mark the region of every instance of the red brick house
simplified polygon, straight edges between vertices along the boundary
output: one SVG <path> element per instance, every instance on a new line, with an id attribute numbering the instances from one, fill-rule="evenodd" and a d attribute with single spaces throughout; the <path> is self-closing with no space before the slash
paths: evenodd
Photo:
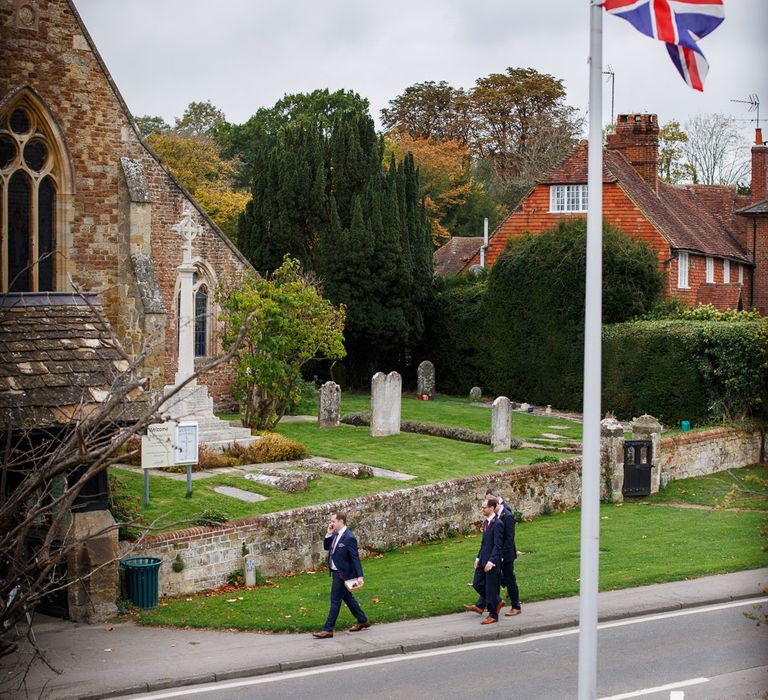
<path id="1" fill-rule="evenodd" d="M 658 180 L 658 122 L 655 114 L 619 115 L 615 134 L 609 135 L 604 153 L 603 182 L 603 206 L 604 220 L 647 244 L 656 252 L 665 280 L 665 297 L 682 299 L 686 304 L 711 303 L 720 309 L 756 307 L 768 314 L 768 204 L 766 198 L 766 146 L 760 141 L 752 148 L 753 170 L 753 193 L 751 198 L 737 195 L 735 186 L 671 185 Z M 486 265 L 492 265 L 510 239 L 528 232 L 538 232 L 554 227 L 562 217 L 587 216 L 587 143 L 582 141 L 574 151 L 537 182 L 515 209 L 494 231 L 485 252 Z M 478 249 L 464 266 L 464 272 L 481 261 Z"/>
<path id="2" fill-rule="evenodd" d="M 98 301 L 126 350 L 136 354 L 150 334 L 155 340 L 146 368 L 153 390 L 173 383 L 177 360 L 177 328 L 181 239 L 171 231 L 187 206 L 192 208 L 194 221 L 203 227 L 193 244 L 195 331 L 195 351 L 200 361 L 218 352 L 217 310 L 212 296 L 217 283 L 251 266 L 144 143 L 128 109 L 71 0 L 0 0 L 0 295 L 36 295 L 72 292 L 69 277 L 82 289 L 99 293 Z M 227 397 L 232 374 L 224 367 L 203 378 L 217 402 Z"/>

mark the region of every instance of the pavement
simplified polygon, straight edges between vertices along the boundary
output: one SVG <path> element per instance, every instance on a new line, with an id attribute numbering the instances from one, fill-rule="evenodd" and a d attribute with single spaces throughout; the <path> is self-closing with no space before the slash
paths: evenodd
<path id="1" fill-rule="evenodd" d="M 510 618 L 501 617 L 499 624 L 481 626 L 479 614 L 463 613 L 384 624 L 375 624 L 369 629 L 356 633 L 337 630 L 333 639 L 316 640 L 309 634 L 282 634 L 147 627 L 128 622 L 97 625 L 80 624 L 38 616 L 33 623 L 33 632 L 51 667 L 38 662 L 28 671 L 25 690 L 9 691 L 8 680 L 23 667 L 28 650 L 0 661 L 0 696 L 11 698 L 44 698 L 92 700 L 280 672 L 375 657 L 406 654 L 427 649 L 519 636 L 578 625 L 578 596 L 526 604 L 523 599 L 523 615 Z M 768 568 L 600 593 L 598 602 L 599 620 L 606 621 L 763 596 L 768 588 Z"/>

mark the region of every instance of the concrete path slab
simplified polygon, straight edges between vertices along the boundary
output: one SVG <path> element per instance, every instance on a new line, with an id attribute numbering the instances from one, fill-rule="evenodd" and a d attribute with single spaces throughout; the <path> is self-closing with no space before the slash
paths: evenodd
<path id="1" fill-rule="evenodd" d="M 253 503 L 268 500 L 267 496 L 233 487 L 225 486 L 218 486 L 213 489 L 218 493 L 235 498 L 242 501 Z"/>
<path id="2" fill-rule="evenodd" d="M 416 476 L 404 473 L 381 468 L 376 467 L 372 467 L 374 477 L 379 477 L 391 479 L 399 481 L 408 481 L 417 478 Z"/>

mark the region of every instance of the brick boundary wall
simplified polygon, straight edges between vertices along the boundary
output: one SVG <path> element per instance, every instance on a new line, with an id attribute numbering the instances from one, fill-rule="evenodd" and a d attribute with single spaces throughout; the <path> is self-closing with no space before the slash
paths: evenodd
<path id="1" fill-rule="evenodd" d="M 243 568 L 242 549 L 243 542 L 263 574 L 275 575 L 323 568 L 327 559 L 321 543 L 330 515 L 337 510 L 346 511 L 350 527 L 356 532 L 363 557 L 393 546 L 411 545 L 424 539 L 476 527 L 481 519 L 479 505 L 487 486 L 498 488 L 513 510 L 528 518 L 552 511 L 566 510 L 577 506 L 580 500 L 581 458 L 469 477 L 231 521 L 218 527 L 194 527 L 149 538 L 139 545 L 136 553 L 163 559 L 159 577 L 160 595 L 166 596 L 187 594 L 222 585 L 231 571 Z M 764 436 L 762 432 L 722 428 L 669 437 L 662 440 L 659 461 L 661 471 L 674 480 L 745 466 L 764 459 Z M 609 476 L 603 463 L 601 481 L 603 498 L 608 495 Z M 178 554 L 186 565 L 181 572 L 174 572 L 171 567 Z"/>

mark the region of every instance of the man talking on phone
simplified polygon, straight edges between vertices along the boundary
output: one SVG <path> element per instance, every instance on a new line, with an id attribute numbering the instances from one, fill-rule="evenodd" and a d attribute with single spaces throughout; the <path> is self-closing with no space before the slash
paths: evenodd
<path id="1" fill-rule="evenodd" d="M 331 518 L 324 540 L 324 548 L 328 553 L 328 562 L 332 578 L 330 611 L 322 631 L 314 632 L 313 636 L 319 639 L 332 638 L 334 634 L 333 630 L 343 601 L 358 622 L 350 628 L 349 632 L 357 632 L 372 626 L 351 591 L 362 587 L 364 579 L 356 539 L 353 534 L 346 526 L 346 514 L 337 511 Z"/>

